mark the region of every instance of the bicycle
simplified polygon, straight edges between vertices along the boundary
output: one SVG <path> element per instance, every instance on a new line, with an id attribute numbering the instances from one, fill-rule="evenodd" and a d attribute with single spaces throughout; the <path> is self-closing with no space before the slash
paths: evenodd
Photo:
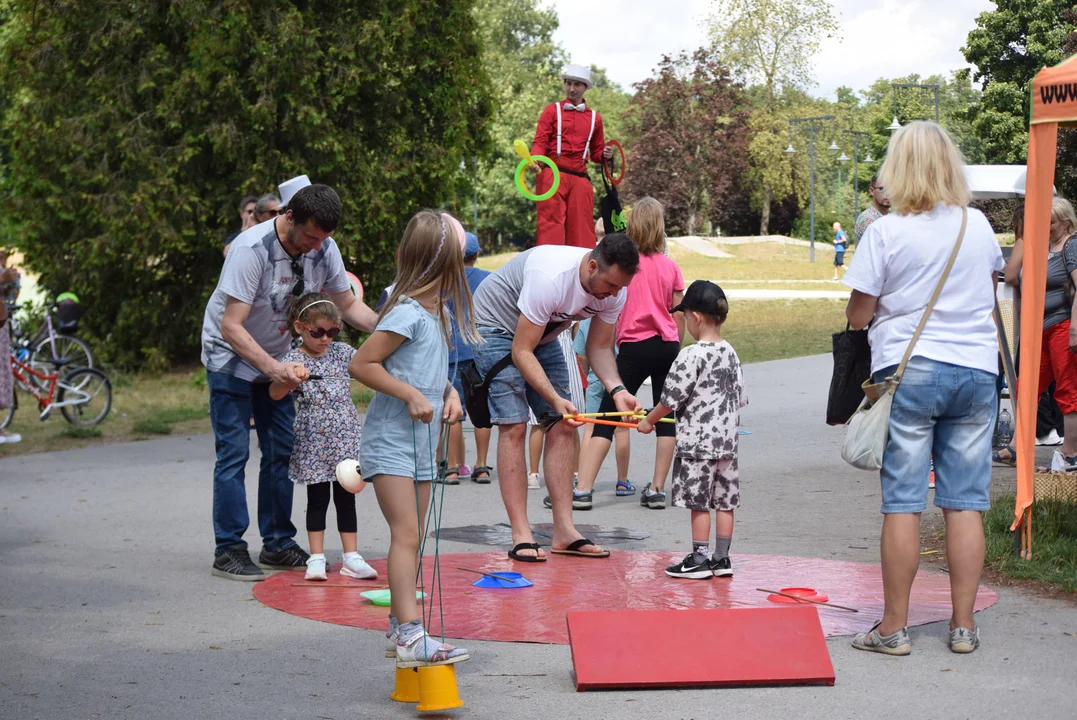
<path id="1" fill-rule="evenodd" d="M 31 336 L 27 337 L 21 321 L 16 318 L 16 312 L 21 309 L 22 305 L 9 305 L 8 309 L 12 346 L 12 350 L 20 361 L 46 372 L 45 365 L 65 357 L 73 367 L 93 367 L 93 357 L 91 351 L 84 341 L 63 331 L 73 332 L 77 330 L 77 321 L 59 319 L 54 326 L 53 315 L 59 308 L 58 301 L 51 301 L 49 305 L 45 320 Z M 31 382 L 37 384 L 37 377 L 32 377 Z M 44 389 L 44 385 L 38 385 L 39 389 Z"/>
<path id="2" fill-rule="evenodd" d="M 46 361 L 55 367 L 56 372 L 48 373 L 42 372 L 19 360 L 13 353 L 10 360 L 16 387 L 33 396 L 38 402 L 40 420 L 46 420 L 53 409 L 60 409 L 66 420 L 76 426 L 87 426 L 99 424 L 107 417 L 111 409 L 112 395 L 111 383 L 106 374 L 97 368 L 78 367 L 65 374 L 61 380 L 58 372 L 62 366 L 69 364 L 68 359 Z M 6 429 L 11 423 L 18 406 L 18 393 L 13 393 L 12 407 L 8 408 L 0 422 L 0 429 Z"/>

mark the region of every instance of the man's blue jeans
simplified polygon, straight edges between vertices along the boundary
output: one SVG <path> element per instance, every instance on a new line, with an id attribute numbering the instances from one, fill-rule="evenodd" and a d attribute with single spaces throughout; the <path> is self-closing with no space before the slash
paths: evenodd
<path id="1" fill-rule="evenodd" d="M 294 437 L 293 425 L 295 414 L 294 401 L 290 394 L 280 401 L 270 399 L 268 382 L 255 383 L 217 372 L 206 372 L 210 394 L 210 417 L 215 436 L 216 458 L 213 492 L 213 520 L 217 553 L 236 547 L 247 548 L 243 536 L 249 525 L 245 486 L 245 468 L 250 452 L 250 420 L 253 416 L 261 451 L 258 500 L 258 519 L 264 547 L 267 551 L 276 552 L 295 545 L 296 528 L 291 519 L 294 486 L 287 475 Z"/>

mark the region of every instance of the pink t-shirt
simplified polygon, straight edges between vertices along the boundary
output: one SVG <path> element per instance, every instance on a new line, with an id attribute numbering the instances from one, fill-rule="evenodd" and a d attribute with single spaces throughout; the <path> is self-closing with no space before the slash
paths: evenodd
<path id="1" fill-rule="evenodd" d="M 673 293 L 684 290 L 684 283 L 680 269 L 674 261 L 662 253 L 640 256 L 639 270 L 628 287 L 627 298 L 618 321 L 617 336 L 618 344 L 626 342 L 639 342 L 658 335 L 665 341 L 679 342 L 677 327 L 670 313 Z"/>

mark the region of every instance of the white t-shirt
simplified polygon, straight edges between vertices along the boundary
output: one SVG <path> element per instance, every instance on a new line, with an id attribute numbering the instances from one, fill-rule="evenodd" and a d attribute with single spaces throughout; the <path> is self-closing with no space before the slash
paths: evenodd
<path id="1" fill-rule="evenodd" d="M 521 315 L 536 325 L 551 326 L 540 342 L 551 342 L 572 321 L 597 317 L 604 323 L 615 324 L 627 297 L 627 287 L 617 294 L 601 300 L 587 293 L 580 283 L 579 270 L 581 261 L 592 250 L 565 246 L 540 246 L 519 254 L 483 281 L 474 295 L 475 319 L 477 326 L 495 328 L 514 335 Z"/>
<path id="2" fill-rule="evenodd" d="M 874 221 L 864 234 L 843 282 L 855 290 L 879 298 L 875 319 L 869 330 L 873 373 L 900 363 L 956 242 L 961 220 L 961 208 L 941 205 L 929 213 L 910 215 L 889 214 Z M 967 226 L 962 246 L 934 309 L 914 349 L 912 355 L 997 374 L 998 366 L 998 339 L 992 312 L 996 301 L 991 276 L 1004 268 L 1002 253 L 990 224 L 980 211 L 969 208 Z"/>

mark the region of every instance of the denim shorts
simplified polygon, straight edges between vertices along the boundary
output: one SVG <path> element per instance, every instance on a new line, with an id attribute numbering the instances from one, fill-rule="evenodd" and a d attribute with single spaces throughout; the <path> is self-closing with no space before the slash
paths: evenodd
<path id="1" fill-rule="evenodd" d="M 496 425 L 527 423 L 529 419 L 529 406 L 537 418 L 541 418 L 543 414 L 555 412 L 554 408 L 538 393 L 525 382 L 518 369 L 513 365 L 509 365 L 492 380 L 489 387 L 489 404 L 492 423 Z M 484 342 L 472 346 L 474 362 L 484 377 L 496 362 L 511 352 L 513 336 L 502 330 L 480 326 L 479 331 Z M 558 342 L 553 341 L 536 346 L 534 353 L 549 381 L 561 398 L 570 399 L 568 368 Z"/>
<path id="2" fill-rule="evenodd" d="M 929 477 L 933 458 L 935 477 L 935 506 L 958 510 L 986 511 L 990 508 L 991 444 L 998 406 L 995 373 L 914 357 L 908 363 L 893 399 L 888 438 L 881 469 L 882 513 L 920 513 L 927 507 Z M 874 373 L 873 382 L 893 374 L 896 365 Z"/>
<path id="3" fill-rule="evenodd" d="M 474 362 L 470 359 L 460 360 L 454 365 L 450 363 L 450 375 L 449 380 L 456 391 L 461 401 L 461 406 L 463 413 L 463 418 L 467 417 L 466 409 L 463 405 L 464 394 L 461 377 L 466 367 Z"/>

